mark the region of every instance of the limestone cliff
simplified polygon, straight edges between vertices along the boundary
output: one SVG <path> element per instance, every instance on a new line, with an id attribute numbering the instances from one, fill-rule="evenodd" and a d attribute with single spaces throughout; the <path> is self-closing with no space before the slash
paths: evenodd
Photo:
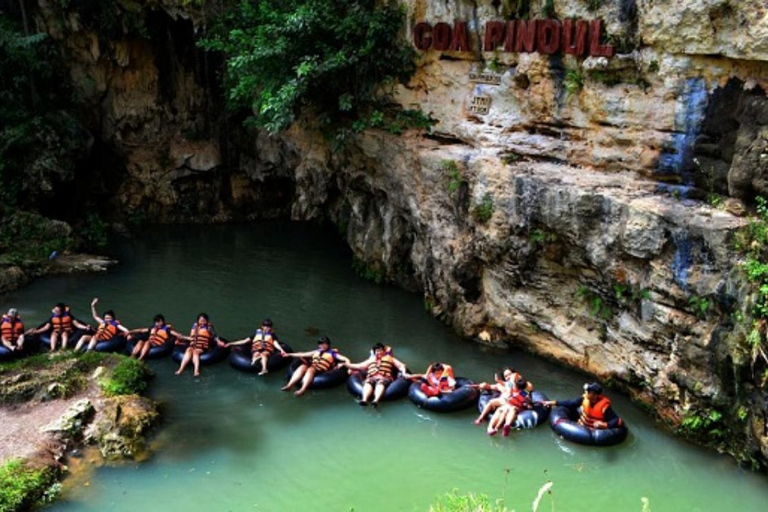
<path id="1" fill-rule="evenodd" d="M 62 43 L 70 57 L 71 72 L 100 151 L 93 158 L 95 180 L 112 191 L 117 215 L 142 215 L 158 221 L 220 221 L 290 215 L 293 219 L 331 218 L 340 227 L 357 257 L 383 277 L 424 293 L 426 304 L 463 334 L 490 342 L 520 346 L 615 382 L 676 427 L 685 418 L 710 417 L 708 435 L 726 425 L 733 431 L 728 447 L 717 438 L 714 442 L 745 460 L 768 461 L 767 406 L 734 314 L 748 307 L 752 299 L 733 246 L 734 233 L 745 226 L 744 205 L 768 189 L 768 7 L 759 0 L 473 1 L 407 1 L 409 38 L 418 23 L 467 22 L 469 51 L 420 51 L 417 75 L 396 93 L 396 102 L 406 108 L 419 108 L 439 122 L 427 133 L 390 134 L 372 130 L 354 138 L 340 151 L 304 122 L 277 138 L 241 129 L 238 120 L 223 116 L 215 72 L 220 63 L 194 46 L 210 14 L 185 1 L 117 2 L 115 8 L 144 15 L 146 33 L 132 33 L 125 21 L 116 36 L 105 40 L 77 14 L 63 12 L 55 2 L 40 0 L 39 24 Z M 552 17 L 603 21 L 600 43 L 614 48 L 614 57 L 483 50 L 487 22 Z M 723 210 L 702 201 L 709 193 L 730 196 Z"/>

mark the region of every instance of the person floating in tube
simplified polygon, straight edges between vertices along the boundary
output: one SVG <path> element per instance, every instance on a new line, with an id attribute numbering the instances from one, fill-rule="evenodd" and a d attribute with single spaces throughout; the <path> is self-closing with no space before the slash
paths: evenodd
<path id="1" fill-rule="evenodd" d="M 31 328 L 28 333 L 25 332 L 23 323 L 16 308 L 10 308 L 5 316 L 3 316 L 0 326 L 1 334 L 0 342 L 11 352 L 23 350 L 24 340 L 24 335 L 35 331 Z"/>
<path id="2" fill-rule="evenodd" d="M 133 350 L 130 356 L 143 360 L 153 347 L 159 347 L 167 343 L 170 337 L 179 337 L 183 335 L 175 331 L 172 325 L 166 323 L 164 316 L 158 313 L 153 319 L 153 325 L 147 328 L 131 329 L 127 335 L 129 341 L 134 335 L 141 334 L 147 334 L 146 339 L 140 339 L 136 342 Z"/>
<path id="3" fill-rule="evenodd" d="M 506 399 L 504 403 L 496 409 L 492 416 L 488 426 L 487 433 L 493 437 L 501 428 L 503 437 L 508 437 L 512 426 L 515 422 L 520 411 L 532 408 L 532 403 L 531 392 L 527 390 L 528 384 L 526 380 L 521 377 L 515 382 L 515 385 L 508 394 L 504 395 Z"/>
<path id="4" fill-rule="evenodd" d="M 487 416 L 500 407 L 505 406 L 513 393 L 521 390 L 516 387 L 516 383 L 523 378 L 513 367 L 507 367 L 502 370 L 502 379 L 499 378 L 498 374 L 494 375 L 494 383 L 490 384 L 485 382 L 474 385 L 477 389 L 484 391 L 495 391 L 501 394 L 497 397 L 489 400 L 488 401 L 478 417 L 474 421 L 474 425 L 481 425 Z M 534 388 L 531 382 L 526 381 L 526 386 L 524 390 L 530 393 Z"/>
<path id="5" fill-rule="evenodd" d="M 438 362 L 434 362 L 429 366 L 424 374 L 415 374 L 410 377 L 413 380 L 422 379 L 420 387 L 427 397 L 436 397 L 445 394 L 451 393 L 455 390 L 456 382 L 453 368 L 449 365 Z"/>
<path id="6" fill-rule="evenodd" d="M 303 395 L 312 383 L 316 374 L 323 373 L 331 370 L 340 363 L 343 364 L 350 363 L 349 359 L 339 353 L 336 349 L 332 348 L 330 339 L 326 336 L 322 336 L 318 341 L 318 348 L 313 351 L 293 353 L 288 353 L 287 357 L 306 358 L 300 360 L 301 364 L 296 368 L 287 384 L 280 389 L 284 391 L 288 391 L 301 380 L 301 387 L 294 393 L 296 397 Z"/>
<path id="7" fill-rule="evenodd" d="M 184 354 L 179 369 L 174 373 L 178 375 L 182 374 L 189 362 L 192 361 L 194 370 L 194 377 L 200 376 L 200 357 L 202 353 L 212 348 L 214 343 L 222 347 L 226 346 L 226 343 L 222 342 L 216 334 L 213 326 L 209 321 L 209 316 L 205 313 L 200 313 L 197 318 L 197 322 L 192 326 L 189 336 L 177 336 L 177 344 L 181 344 L 182 340 L 190 343 Z"/>
<path id="8" fill-rule="evenodd" d="M 113 310 L 108 310 L 104 312 L 104 318 L 99 317 L 95 307 L 98 302 L 99 298 L 94 298 L 91 303 L 91 310 L 93 318 L 99 325 L 94 334 L 86 335 L 82 336 L 75 347 L 75 351 L 80 350 L 83 345 L 87 344 L 87 351 L 93 350 L 99 342 L 110 340 L 122 332 L 127 335 L 130 331 L 125 327 L 115 318 L 115 314 Z"/>
<path id="9" fill-rule="evenodd" d="M 367 374 L 365 379 L 361 398 L 357 403 L 362 406 L 367 406 L 372 394 L 374 400 L 370 403 L 376 408 L 386 389 L 394 380 L 394 370 L 397 369 L 403 377 L 409 378 L 404 364 L 386 352 L 386 346 L 381 343 L 377 343 L 372 347 L 373 355 L 364 361 L 355 364 L 347 363 L 343 363 L 342 366 L 346 366 L 350 372 L 366 370 Z"/>
<path id="10" fill-rule="evenodd" d="M 39 334 L 50 330 L 50 351 L 52 352 L 56 350 L 59 340 L 61 340 L 61 348 L 66 349 L 70 337 L 73 333 L 75 328 L 86 330 L 91 329 L 89 326 L 78 321 L 70 312 L 70 307 L 63 303 L 59 303 L 54 306 L 50 319 L 44 324 L 37 329 L 29 332 L 29 334 Z"/>
<path id="11" fill-rule="evenodd" d="M 562 406 L 574 410 L 581 408 L 578 423 L 588 428 L 597 429 L 615 428 L 623 425 L 623 420 L 611 409 L 611 400 L 602 394 L 604 388 L 598 383 L 594 382 L 589 384 L 584 384 L 584 393 L 582 397 L 571 400 L 561 401 L 548 401 L 543 404 L 549 407 L 554 406 Z"/>
<path id="12" fill-rule="evenodd" d="M 225 346 L 233 346 L 251 343 L 251 366 L 255 366 L 257 362 L 261 362 L 261 369 L 257 375 L 264 375 L 268 373 L 268 362 L 269 358 L 274 352 L 276 348 L 284 358 L 287 354 L 279 342 L 276 334 L 273 330 L 273 322 L 268 318 L 262 321 L 261 328 L 256 330 L 253 336 L 230 342 Z"/>

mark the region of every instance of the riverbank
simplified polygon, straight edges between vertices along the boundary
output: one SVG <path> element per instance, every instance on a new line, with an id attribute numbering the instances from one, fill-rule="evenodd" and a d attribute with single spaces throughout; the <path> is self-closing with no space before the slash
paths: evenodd
<path id="1" fill-rule="evenodd" d="M 39 262 L 32 264 L 0 264 L 0 294 L 15 290 L 27 284 L 36 278 L 51 275 L 81 272 L 104 272 L 116 265 L 117 261 L 104 256 L 78 253 L 74 254 L 65 254 L 44 262 Z"/>
<path id="2" fill-rule="evenodd" d="M 152 374 L 144 364 L 123 356 L 97 353 L 77 354 L 67 352 L 53 355 L 42 354 L 0 367 L 0 424 L 4 425 L 0 437 L 0 511 L 25 510 L 52 501 L 58 492 L 58 482 L 67 472 L 67 457 L 78 453 L 85 445 L 95 445 L 104 460 L 142 459 L 146 453 L 145 437 L 159 418 L 156 403 L 140 394 L 145 391 Z"/>

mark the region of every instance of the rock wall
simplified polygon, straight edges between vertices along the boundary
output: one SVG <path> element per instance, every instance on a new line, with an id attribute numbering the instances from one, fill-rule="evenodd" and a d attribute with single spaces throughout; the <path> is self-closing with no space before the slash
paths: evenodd
<path id="1" fill-rule="evenodd" d="M 422 293 L 432 312 L 481 342 L 519 346 L 595 374 L 623 388 L 675 427 L 687 418 L 722 415 L 713 423 L 734 433 L 714 443 L 745 460 L 768 461 L 765 395 L 753 380 L 742 326 L 733 317 L 752 300 L 733 249 L 733 235 L 749 221 L 741 217 L 756 194 L 768 194 L 768 26 L 764 1 L 688 0 L 673 3 L 649 0 L 583 1 L 406 1 L 409 38 L 417 23 L 468 21 L 472 52 L 421 51 L 416 76 L 396 91 L 395 102 L 406 108 L 420 108 L 438 122 L 429 132 L 397 136 L 373 130 L 352 139 L 344 149 L 336 150 L 306 122 L 277 137 L 251 132 L 223 116 L 213 72 L 219 64 L 193 46 L 205 16 L 180 0 L 147 3 L 147 34 L 133 34 L 124 26 L 120 36 L 104 41 L 76 15 L 63 16 L 50 1 L 40 0 L 39 23 L 65 46 L 89 124 L 104 150 L 91 161 L 93 187 L 111 195 L 118 216 L 142 215 L 158 221 L 219 221 L 284 216 L 302 220 L 329 217 L 339 226 L 357 256 L 378 275 Z M 543 9 L 560 18 L 602 19 L 605 33 L 602 43 L 615 46 L 614 58 L 479 50 L 487 21 L 540 17 Z M 725 209 L 710 207 L 703 199 L 710 194 L 730 195 Z M 470 75 L 486 72 L 498 84 L 473 82 Z M 470 109 L 474 97 L 483 97 L 486 114 Z"/>

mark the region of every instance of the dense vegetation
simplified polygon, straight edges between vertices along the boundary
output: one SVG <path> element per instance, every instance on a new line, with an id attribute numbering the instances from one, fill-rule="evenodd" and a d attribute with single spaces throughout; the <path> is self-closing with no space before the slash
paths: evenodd
<path id="1" fill-rule="evenodd" d="M 321 125 L 341 127 L 365 116 L 375 115 L 374 121 L 383 114 L 375 110 L 386 97 L 387 86 L 409 78 L 414 69 L 414 52 L 400 35 L 404 22 L 404 13 L 396 2 L 378 2 L 374 0 L 264 0 L 257 3 L 245 0 L 231 2 L 232 8 L 223 11 L 202 42 L 203 47 L 221 52 L 226 56 L 225 83 L 229 104 L 233 109 L 246 108 L 252 112 L 249 121 L 273 133 L 286 129 L 295 121 L 304 108 L 310 107 Z"/>
<path id="2" fill-rule="evenodd" d="M 56 472 L 52 467 L 33 468 L 19 460 L 12 460 L 0 467 L 0 512 L 8 512 L 24 510 L 29 510 L 38 505 L 50 502 L 58 493 L 58 484 L 56 484 Z"/>

